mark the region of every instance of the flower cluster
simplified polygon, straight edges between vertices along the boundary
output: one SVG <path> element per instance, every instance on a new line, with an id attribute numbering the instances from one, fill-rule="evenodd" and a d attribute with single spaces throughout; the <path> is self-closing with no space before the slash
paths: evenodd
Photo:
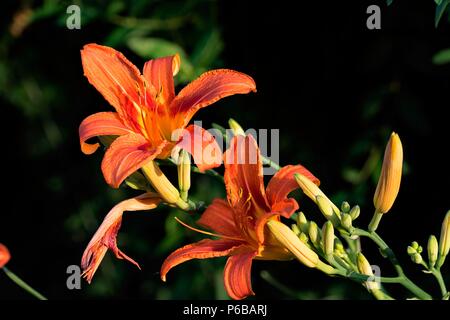
<path id="1" fill-rule="evenodd" d="M 204 172 L 224 164 L 224 181 L 227 199 L 216 199 L 208 206 L 197 222 L 199 228 L 180 223 L 193 230 L 212 237 L 179 248 L 169 255 L 162 265 L 160 274 L 163 282 L 172 268 L 189 260 L 228 256 L 224 271 L 224 285 L 229 296 L 234 299 L 242 299 L 254 294 L 251 283 L 251 271 L 253 260 L 298 260 L 304 265 L 329 275 L 345 277 L 360 282 L 378 299 L 393 299 L 384 287 L 382 282 L 403 284 L 416 298 L 428 299 L 432 297 L 408 278 L 391 249 L 376 232 L 382 218 L 392 207 L 399 192 L 402 173 L 403 151 L 399 136 L 393 132 L 387 145 L 380 177 L 373 199 L 375 213 L 366 231 L 353 225 L 361 212 L 361 207 L 344 202 L 339 208 L 319 187 L 319 180 L 300 163 L 279 168 L 266 187 L 263 178 L 263 157 L 254 138 L 246 134 L 236 121 L 230 119 L 230 126 L 234 134 L 227 150 L 223 152 L 212 135 L 205 130 L 189 123 L 198 110 L 232 94 L 245 94 L 256 90 L 255 82 L 250 76 L 231 70 L 222 69 L 206 72 L 176 94 L 174 80 L 181 63 L 178 55 L 154 59 L 145 64 L 142 73 L 120 53 L 111 48 L 89 43 L 81 51 L 84 73 L 90 82 L 114 108 L 116 112 L 102 112 L 91 115 L 82 121 L 79 130 L 81 149 L 85 154 L 91 154 L 98 149 L 99 143 L 91 144 L 86 141 L 97 136 L 113 137 L 105 153 L 101 167 L 106 183 L 117 189 L 124 181 L 146 192 L 138 196 L 121 202 L 109 212 L 84 251 L 81 263 L 86 280 L 90 283 L 107 251 L 111 250 L 117 258 L 126 260 L 139 267 L 138 263 L 118 248 L 116 240 L 124 211 L 153 210 L 162 203 L 190 212 L 200 208 L 187 196 L 191 185 L 191 155 L 199 171 Z M 408 253 L 416 263 L 424 265 L 438 280 L 443 298 L 449 298 L 440 270 L 450 249 L 449 213 L 443 223 L 439 243 L 435 236 L 430 237 L 428 248 L 429 263 L 425 264 L 421 256 L 421 247 L 415 242 L 408 248 Z M 382 277 L 374 272 L 362 249 L 361 241 L 364 237 L 372 240 L 393 264 L 397 273 L 397 277 Z M 294 189 L 299 189 L 316 204 L 326 220 L 321 229 L 318 223 L 300 212 L 297 200 L 289 196 Z M 166 177 L 158 165 L 159 161 L 167 158 L 178 166 L 178 188 Z M 289 227 L 285 222 L 290 219 L 297 221 Z M 0 265 L 8 261 L 0 255 Z"/>

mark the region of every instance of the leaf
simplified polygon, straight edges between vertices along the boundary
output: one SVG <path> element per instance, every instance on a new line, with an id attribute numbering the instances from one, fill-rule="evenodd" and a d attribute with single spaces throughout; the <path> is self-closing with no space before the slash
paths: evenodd
<path id="1" fill-rule="evenodd" d="M 150 59 L 167 56 L 173 55 L 178 53 L 181 59 L 180 74 L 180 82 L 187 82 L 193 79 L 194 69 L 192 64 L 188 58 L 186 53 L 184 49 L 179 45 L 173 42 L 158 38 L 132 37 L 127 42 L 128 47 L 137 54 L 142 57 L 146 59 Z"/>
<path id="2" fill-rule="evenodd" d="M 220 33 L 217 29 L 212 29 L 207 32 L 197 44 L 191 56 L 191 58 L 193 65 L 201 67 L 208 68 L 214 63 L 224 47 L 223 41 L 222 41 Z"/>
<path id="3" fill-rule="evenodd" d="M 432 60 L 433 64 L 440 65 L 447 64 L 445 63 L 450 63 L 450 48 L 448 48 L 437 52 L 432 58 Z"/>
<path id="4" fill-rule="evenodd" d="M 387 5 L 390 6 L 393 2 L 393 0 L 387 0 Z"/>
<path id="5" fill-rule="evenodd" d="M 435 27 L 437 28 L 438 25 L 449 3 L 449 0 L 441 0 L 441 2 L 437 5 L 435 15 Z"/>

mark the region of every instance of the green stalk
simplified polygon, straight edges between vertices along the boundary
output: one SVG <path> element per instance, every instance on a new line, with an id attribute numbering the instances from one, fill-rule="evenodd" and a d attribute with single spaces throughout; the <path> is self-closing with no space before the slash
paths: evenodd
<path id="1" fill-rule="evenodd" d="M 431 300 L 432 298 L 431 296 L 411 281 L 405 274 L 394 253 L 390 247 L 386 243 L 376 232 L 369 232 L 361 229 L 355 228 L 353 234 L 370 238 L 380 249 L 387 257 L 390 260 L 397 272 L 399 277 L 399 283 L 419 298 L 423 300 Z"/>
<path id="2" fill-rule="evenodd" d="M 2 269 L 9 278 L 20 287 L 35 297 L 40 300 L 48 300 L 47 298 L 34 289 L 15 274 L 7 268 L 3 267 Z"/>
<path id="3" fill-rule="evenodd" d="M 442 274 L 439 268 L 437 269 L 433 269 L 432 272 L 433 275 L 436 279 L 439 285 L 441 292 L 442 296 L 445 297 L 448 293 L 445 283 L 443 279 Z"/>

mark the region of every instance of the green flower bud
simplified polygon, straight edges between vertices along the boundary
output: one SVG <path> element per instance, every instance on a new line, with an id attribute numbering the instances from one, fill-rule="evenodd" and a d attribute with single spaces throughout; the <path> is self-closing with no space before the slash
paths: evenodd
<path id="1" fill-rule="evenodd" d="M 324 252 L 326 256 L 330 256 L 333 254 L 334 248 L 334 239 L 335 237 L 333 224 L 329 221 L 328 221 L 323 225 L 322 232 L 323 246 Z"/>
<path id="2" fill-rule="evenodd" d="M 352 228 L 352 219 L 350 215 L 345 213 L 342 216 L 342 220 L 341 225 L 347 230 L 353 229 Z"/>
<path id="3" fill-rule="evenodd" d="M 428 241 L 428 245 L 427 248 L 428 252 L 428 256 L 429 264 L 430 268 L 433 268 L 438 258 L 438 252 L 439 248 L 437 238 L 433 235 L 431 235 Z"/>
<path id="4" fill-rule="evenodd" d="M 408 246 L 407 249 L 407 251 L 408 255 L 412 256 L 413 255 L 418 252 L 415 251 L 417 250 L 412 247 L 413 246 Z"/>
<path id="5" fill-rule="evenodd" d="M 230 118 L 228 122 L 230 127 L 232 130 L 234 135 L 236 136 L 238 135 L 245 136 L 245 133 L 243 129 L 239 124 L 239 123 L 234 120 L 235 119 Z"/>
<path id="6" fill-rule="evenodd" d="M 334 241 L 335 251 L 340 254 L 345 254 L 345 248 L 343 244 L 342 243 L 339 238 L 335 237 Z"/>
<path id="7" fill-rule="evenodd" d="M 178 179 L 181 199 L 182 198 L 185 202 L 187 199 L 188 192 L 191 186 L 191 165 L 190 156 L 186 151 L 182 149 L 179 155 L 177 168 L 178 170 Z"/>
<path id="8" fill-rule="evenodd" d="M 411 247 L 415 249 L 416 250 L 417 250 L 419 246 L 418 242 L 414 241 L 413 241 L 411 245 Z"/>
<path id="9" fill-rule="evenodd" d="M 300 233 L 299 237 L 302 242 L 306 244 L 307 242 L 308 244 L 309 239 L 307 235 L 306 234 L 302 232 L 303 233 Z"/>
<path id="10" fill-rule="evenodd" d="M 439 248 L 439 253 L 441 257 L 446 257 L 448 254 L 450 250 L 450 210 L 449 210 L 446 215 L 442 224 L 440 239 Z"/>
<path id="11" fill-rule="evenodd" d="M 349 213 L 352 219 L 353 220 L 355 220 L 359 217 L 360 213 L 360 207 L 357 205 L 355 205 L 350 211 L 350 213 Z"/>
<path id="12" fill-rule="evenodd" d="M 343 201 L 341 205 L 341 211 L 345 213 L 349 213 L 350 209 L 350 205 L 347 201 Z"/>
<path id="13" fill-rule="evenodd" d="M 307 233 L 308 233 L 309 224 L 303 212 L 300 212 L 297 216 L 297 225 L 302 232 Z"/>
<path id="14" fill-rule="evenodd" d="M 418 245 L 420 246 L 417 248 L 417 253 L 421 254 L 423 251 L 423 250 L 422 246 Z"/>
<path id="15" fill-rule="evenodd" d="M 300 235 L 301 231 L 296 224 L 292 224 L 291 227 L 292 231 L 298 236 Z"/>
<path id="16" fill-rule="evenodd" d="M 317 225 L 314 221 L 310 221 L 309 224 L 309 229 L 308 231 L 309 237 L 312 243 L 316 246 L 318 246 L 320 241 L 319 229 Z"/>
<path id="17" fill-rule="evenodd" d="M 365 258 L 363 254 L 359 252 L 357 255 L 357 265 L 358 269 L 361 274 L 369 276 L 373 276 L 374 274 L 371 266 L 367 259 Z M 369 290 L 376 290 L 380 289 L 380 284 L 376 282 L 372 281 L 368 281 L 367 280 L 366 285 Z"/>
<path id="18" fill-rule="evenodd" d="M 423 262 L 422 256 L 418 253 L 416 253 L 412 255 L 411 258 L 413 262 L 417 264 L 421 264 L 422 260 Z"/>

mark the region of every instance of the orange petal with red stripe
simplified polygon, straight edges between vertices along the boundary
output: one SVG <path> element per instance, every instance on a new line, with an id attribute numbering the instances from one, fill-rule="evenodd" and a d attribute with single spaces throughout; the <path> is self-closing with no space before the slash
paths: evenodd
<path id="1" fill-rule="evenodd" d="M 242 242 L 227 240 L 215 240 L 205 239 L 195 243 L 190 244 L 178 249 L 168 256 L 161 267 L 160 275 L 162 280 L 165 281 L 167 273 L 174 267 L 184 262 L 194 259 L 203 259 L 226 256 L 230 254 L 234 250 L 242 246 Z"/>
<path id="2" fill-rule="evenodd" d="M 222 98 L 236 94 L 245 94 L 256 90 L 256 85 L 253 79 L 246 74 L 231 70 L 225 69 L 220 69 L 209 71 L 204 73 L 198 78 L 181 90 L 172 102 L 170 108 L 171 115 L 177 119 L 185 127 L 192 117 L 199 109 L 212 104 Z"/>
<path id="3" fill-rule="evenodd" d="M 228 258 L 224 271 L 224 282 L 226 290 L 228 294 L 232 299 L 239 300 L 243 299 L 251 295 L 254 295 L 251 284 L 251 268 L 253 259 L 256 255 L 256 252 L 246 252 L 244 253 L 237 254 Z"/>
<path id="4" fill-rule="evenodd" d="M 91 144 L 84 142 L 93 137 L 105 135 L 122 135 L 127 134 L 131 132 L 123 123 L 117 113 L 113 112 L 100 112 L 89 116 L 82 121 L 79 128 L 80 143 L 82 152 L 86 154 L 91 154 L 95 152 L 99 146 L 99 143 Z"/>
<path id="5" fill-rule="evenodd" d="M 138 134 L 131 133 L 126 135 L 121 136 L 115 140 L 107 150 L 104 156 L 101 167 L 104 176 L 107 183 L 117 189 L 123 181 L 130 175 L 155 158 L 161 151 L 166 143 L 165 141 L 156 147 L 152 147 L 144 137 Z"/>
<path id="6" fill-rule="evenodd" d="M 122 96 L 127 96 L 130 100 L 139 104 L 139 96 L 138 91 L 145 92 L 144 84 L 139 70 L 121 53 L 112 48 L 95 44 L 89 44 L 84 46 L 81 52 L 82 63 L 84 72 L 89 81 L 120 114 L 122 109 L 121 104 Z"/>

